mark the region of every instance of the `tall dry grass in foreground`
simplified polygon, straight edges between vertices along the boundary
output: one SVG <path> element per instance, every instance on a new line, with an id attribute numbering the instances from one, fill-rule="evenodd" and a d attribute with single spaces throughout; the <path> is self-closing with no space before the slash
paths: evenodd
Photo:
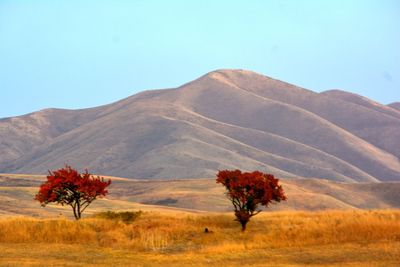
<path id="1" fill-rule="evenodd" d="M 152 255 L 148 264 L 156 264 L 153 259 L 166 256 L 165 260 L 170 260 L 176 257 L 180 258 L 175 264 L 180 265 L 202 256 L 204 261 L 218 259 L 218 264 L 224 264 L 232 260 L 232 255 L 243 255 L 244 259 L 249 256 L 275 258 L 271 251 L 281 251 L 278 253 L 290 253 L 294 249 L 310 250 L 311 255 L 313 250 L 317 251 L 322 247 L 328 247 L 337 253 L 337 257 L 343 257 L 346 247 L 350 256 L 364 251 L 365 256 L 359 258 L 366 262 L 370 256 L 375 261 L 381 257 L 390 257 L 385 260 L 387 265 L 400 263 L 400 257 L 396 259 L 400 252 L 400 211 L 341 211 L 319 212 L 282 212 L 262 213 L 251 219 L 246 232 L 242 233 L 239 224 L 234 221 L 233 214 L 195 214 L 191 215 L 179 213 L 175 214 L 145 213 L 131 224 L 126 224 L 121 221 L 91 218 L 84 219 L 77 222 L 63 219 L 43 220 L 24 218 L 0 219 L 0 246 L 4 252 L 11 249 L 8 253 L 15 253 L 23 245 L 35 244 L 32 248 L 58 247 L 61 251 L 63 246 L 67 248 L 80 247 L 84 252 L 86 248 L 113 251 L 123 250 L 127 258 L 132 252 L 136 255 Z M 301 254 L 291 259 L 295 262 L 308 255 Z M 288 260 L 284 254 L 275 259 Z M 203 233 L 206 226 L 212 233 Z M 378 247 L 383 251 L 375 255 Z M 247 264 L 248 260 L 243 260 L 241 264 Z M 324 262 L 324 258 L 320 258 L 319 263 Z"/>
<path id="2" fill-rule="evenodd" d="M 351 242 L 366 243 L 380 241 L 400 241 L 400 211 L 333 211 L 316 213 L 308 212 L 277 212 L 260 214 L 250 222 L 248 232 L 240 233 L 240 225 L 234 221 L 232 215 L 185 215 L 181 214 L 171 215 L 166 215 L 154 213 L 145 213 L 130 225 L 117 220 L 111 220 L 90 218 L 79 221 L 72 221 L 63 219 L 51 220 L 43 220 L 23 218 L 7 219 L 0 220 L 0 243 L 31 243 L 88 244 L 107 247 L 127 248 L 145 251 L 168 251 L 207 250 L 218 251 L 280 247 L 331 244 Z M 209 234 L 203 233 L 206 226 L 213 232 Z"/>

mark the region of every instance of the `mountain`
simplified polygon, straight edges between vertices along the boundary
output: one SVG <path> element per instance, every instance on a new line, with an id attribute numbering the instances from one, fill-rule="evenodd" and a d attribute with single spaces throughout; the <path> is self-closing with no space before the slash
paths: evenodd
<path id="1" fill-rule="evenodd" d="M 44 145 L 58 136 L 82 125 L 96 118 L 96 114 L 100 108 L 95 109 L 77 110 L 48 109 L 17 117 L 0 119 L 0 137 L 1 135 L 0 147 L 2 154 L 0 158 L 1 162 L 11 161 L 19 158 L 29 151 L 41 145 Z"/>
<path id="2" fill-rule="evenodd" d="M 0 172 L 25 173 L 44 173 L 49 169 L 59 168 L 67 163 L 80 169 L 87 168 L 92 172 L 115 176 L 137 178 L 186 178 L 213 177 L 219 169 L 233 168 L 268 171 L 282 177 L 314 177 L 346 182 L 400 181 L 400 111 L 392 107 L 385 106 L 360 96 L 337 90 L 317 93 L 249 71 L 241 70 L 216 70 L 178 88 L 146 91 L 108 105 L 90 109 L 76 110 L 45 110 L 18 117 L 0 119 L 0 145 L 2 152 L 0 159 Z"/>
<path id="3" fill-rule="evenodd" d="M 388 106 L 392 108 L 400 111 L 400 102 L 395 102 L 388 105 Z"/>

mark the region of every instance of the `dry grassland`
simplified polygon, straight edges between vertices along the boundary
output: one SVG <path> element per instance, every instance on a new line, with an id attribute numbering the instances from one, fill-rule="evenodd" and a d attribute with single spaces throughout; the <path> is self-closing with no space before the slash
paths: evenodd
<path id="1" fill-rule="evenodd" d="M 239 224 L 233 220 L 233 214 L 201 214 L 146 212 L 130 225 L 120 221 L 92 218 L 87 218 L 77 222 L 65 219 L 0 218 L 0 266 L 219 266 L 302 266 L 306 265 L 327 266 L 339 264 L 343 266 L 400 266 L 400 210 L 394 210 L 354 211 L 304 212 L 267 212 L 259 214 L 250 221 L 247 232 L 241 233 Z M 206 226 L 212 233 L 203 233 Z"/>

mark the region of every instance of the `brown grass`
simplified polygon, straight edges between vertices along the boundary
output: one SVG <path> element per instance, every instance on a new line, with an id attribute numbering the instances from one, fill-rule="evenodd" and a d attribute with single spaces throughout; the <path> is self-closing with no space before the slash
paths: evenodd
<path id="1" fill-rule="evenodd" d="M 289 212 L 275 212 L 258 214 L 249 224 L 247 233 L 241 233 L 239 224 L 233 220 L 232 214 L 188 214 L 182 213 L 170 214 L 146 212 L 130 225 L 119 221 L 94 218 L 88 218 L 77 222 L 65 219 L 51 219 L 9 218 L 0 220 L 0 266 L 27 265 L 60 265 L 64 266 L 117 265 L 146 266 L 173 265 L 177 266 L 194 264 L 201 266 L 224 264 L 230 266 L 250 264 L 264 266 L 268 263 L 274 266 L 313 264 L 323 266 L 339 263 L 350 266 L 395 266 L 400 264 L 400 210 L 372 211 Z M 213 232 L 208 234 L 204 233 L 205 226 Z"/>
<path id="2" fill-rule="evenodd" d="M 96 201 L 86 210 L 84 216 L 103 210 L 117 211 L 123 209 L 151 211 L 157 209 L 169 210 L 173 211 L 185 209 L 192 211 L 226 212 L 231 210 L 231 204 L 224 194 L 224 188 L 215 182 L 215 179 L 160 180 L 128 180 L 123 178 L 109 177 L 113 180 L 107 197 Z M 319 179 L 281 179 L 284 189 L 289 199 L 276 205 L 272 205 L 267 209 L 271 211 L 294 210 L 331 210 L 362 209 L 400 209 L 400 182 L 382 183 L 360 183 L 352 184 L 340 183 Z M 39 186 L 44 180 L 44 176 L 32 176 L 24 174 L 0 174 L 0 217 L 21 215 L 41 218 L 45 217 L 52 218 L 59 216 L 72 216 L 70 208 L 57 205 L 49 205 L 44 209 L 37 202 L 33 200 Z"/>

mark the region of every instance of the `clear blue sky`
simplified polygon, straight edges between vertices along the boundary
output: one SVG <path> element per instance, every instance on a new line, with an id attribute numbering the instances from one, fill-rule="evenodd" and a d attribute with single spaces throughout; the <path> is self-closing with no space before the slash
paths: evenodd
<path id="1" fill-rule="evenodd" d="M 134 1 L 34 0 L 0 0 L 0 117 L 15 116 L 49 107 L 68 108 L 85 108 L 113 102 L 146 89 L 176 87 L 210 71 L 221 68 L 238 68 L 251 70 L 319 92 L 330 89 L 342 89 L 360 94 L 385 104 L 400 100 L 400 0 L 331 0 L 306 1 L 228 0 L 166 1 L 138 0 Z"/>

